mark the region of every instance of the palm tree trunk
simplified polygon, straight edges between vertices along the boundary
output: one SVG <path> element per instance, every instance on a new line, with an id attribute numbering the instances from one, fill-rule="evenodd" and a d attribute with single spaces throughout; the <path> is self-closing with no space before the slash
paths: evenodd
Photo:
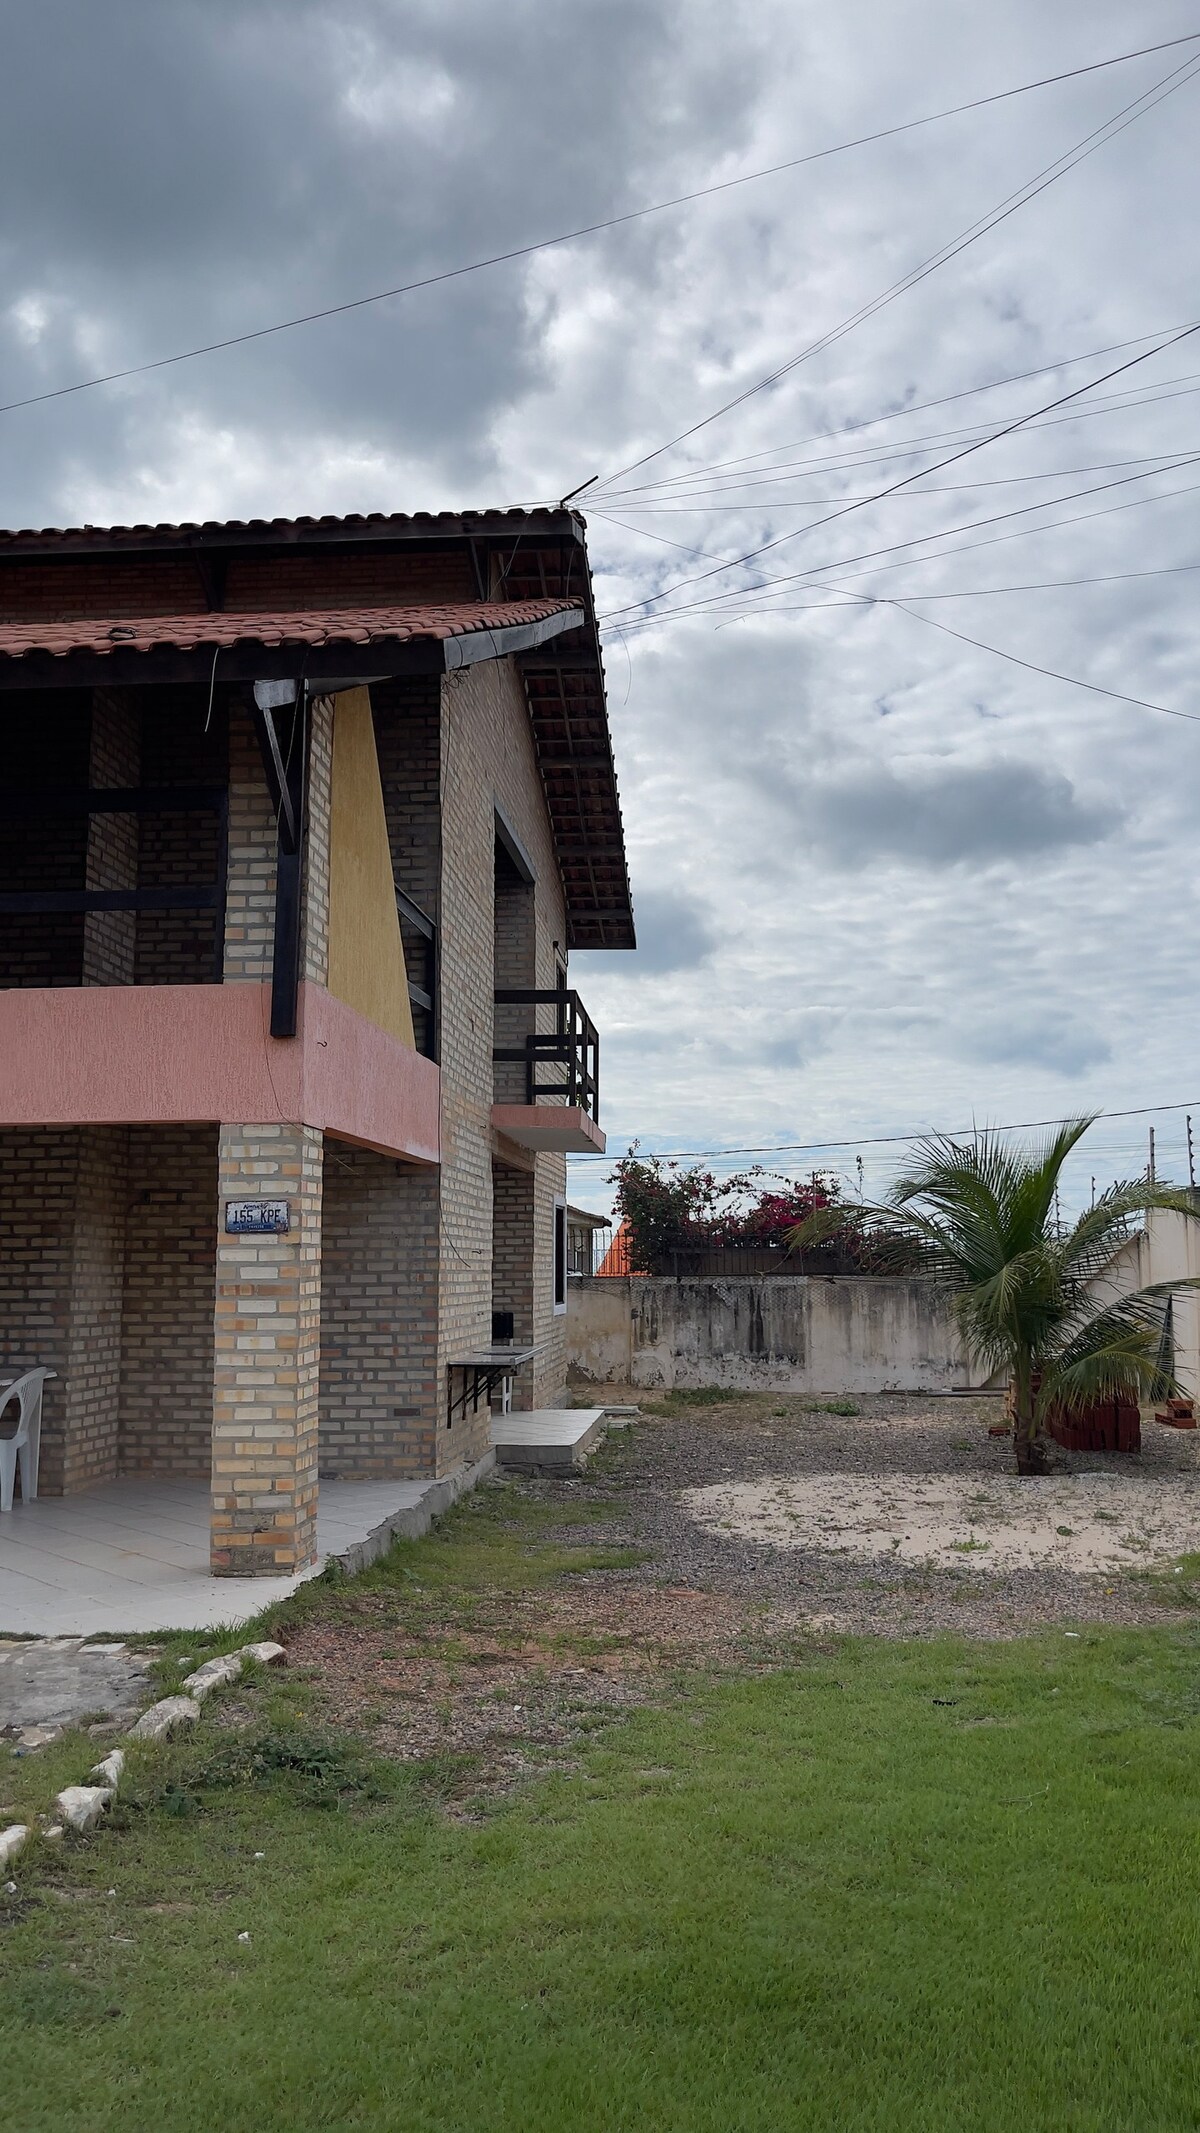
<path id="1" fill-rule="evenodd" d="M 1047 1472 L 1046 1452 L 1035 1411 L 1036 1376 L 1031 1361 L 1023 1359 L 1014 1373 L 1014 1446 L 1016 1457 L 1016 1469 L 1019 1476 L 1037 1475 Z"/>

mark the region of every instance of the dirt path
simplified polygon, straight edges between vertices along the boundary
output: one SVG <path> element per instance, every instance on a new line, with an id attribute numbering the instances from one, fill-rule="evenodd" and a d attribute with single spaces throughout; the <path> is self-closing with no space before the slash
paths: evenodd
<path id="1" fill-rule="evenodd" d="M 1166 1576 L 1147 1575 L 1161 1555 L 1200 1545 L 1200 1450 L 1193 1436 L 1149 1430 L 1141 1460 L 1064 1454 L 1049 1478 L 1023 1483 L 1010 1476 L 1011 1445 L 987 1435 L 997 1404 L 883 1399 L 841 1416 L 775 1394 L 749 1398 L 647 1413 L 630 1433 L 615 1433 L 581 1479 L 498 1479 L 458 1509 L 434 1558 L 418 1553 L 343 1593 L 302 1601 L 285 1635 L 294 1665 L 312 1678 L 314 1706 L 394 1758 L 444 1769 L 444 1806 L 458 1817 L 537 1770 L 569 1764 L 579 1740 L 620 1711 L 659 1697 L 691 1669 L 768 1668 L 795 1654 L 798 1638 L 844 1631 L 902 1637 L 947 1631 L 998 1639 L 1036 1628 L 1179 1621 Z"/>

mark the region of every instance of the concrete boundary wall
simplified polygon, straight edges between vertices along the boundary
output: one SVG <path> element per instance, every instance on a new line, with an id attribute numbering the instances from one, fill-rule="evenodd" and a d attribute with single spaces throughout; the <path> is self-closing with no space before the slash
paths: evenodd
<path id="1" fill-rule="evenodd" d="M 916 1279 L 776 1276 L 688 1279 L 637 1277 L 572 1278 L 569 1287 L 567 1329 L 570 1381 L 579 1385 L 618 1383 L 651 1389 L 710 1385 L 840 1394 L 961 1390 L 972 1383 L 953 1326 L 926 1284 Z"/>

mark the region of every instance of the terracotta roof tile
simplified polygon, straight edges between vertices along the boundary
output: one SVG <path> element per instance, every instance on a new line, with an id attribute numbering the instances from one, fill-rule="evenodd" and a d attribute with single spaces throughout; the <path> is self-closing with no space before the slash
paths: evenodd
<path id="1" fill-rule="evenodd" d="M 428 639 L 443 641 L 456 636 L 538 622 L 578 608 L 582 622 L 582 603 L 576 600 L 544 600 L 471 602 L 385 607 L 150 616 L 114 621 L 89 617 L 63 622 L 28 622 L 0 624 L 0 659 L 18 659 L 30 654 L 148 652 L 158 648 L 193 650 L 251 644 L 267 646 L 296 645 L 367 644 Z"/>

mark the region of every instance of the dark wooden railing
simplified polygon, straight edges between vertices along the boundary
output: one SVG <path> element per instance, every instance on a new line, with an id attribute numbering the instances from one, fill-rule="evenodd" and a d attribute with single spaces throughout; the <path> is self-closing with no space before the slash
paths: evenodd
<path id="1" fill-rule="evenodd" d="M 223 972 L 228 836 L 228 792 L 225 786 L 182 785 L 170 787 L 112 788 L 34 788 L 0 795 L 0 822 L 42 817 L 91 816 L 101 814 L 162 815 L 199 812 L 213 813 L 217 820 L 216 858 L 213 878 L 204 884 L 151 886 L 114 890 L 88 889 L 12 891 L 0 892 L 0 915 L 84 914 L 98 912 L 212 911 L 212 969 L 214 982 L 220 982 Z"/>
<path id="2" fill-rule="evenodd" d="M 598 1115 L 599 1037 L 576 991 L 569 989 L 498 988 L 493 996 L 498 1007 L 551 1006 L 556 1009 L 554 1029 L 548 1031 L 528 1030 L 521 1044 L 495 1047 L 493 1057 L 496 1062 L 522 1062 L 525 1069 L 525 1103 L 532 1105 L 549 1100 L 585 1110 L 594 1120 Z"/>
<path id="3" fill-rule="evenodd" d="M 437 1058 L 437 929 L 435 923 L 398 884 L 393 883 L 403 939 L 405 932 L 416 937 L 415 945 L 405 940 L 406 963 L 410 971 L 419 963 L 422 975 L 419 984 L 410 976 L 408 986 L 409 1000 L 423 1015 L 423 1036 L 418 1048 L 430 1059 Z"/>

